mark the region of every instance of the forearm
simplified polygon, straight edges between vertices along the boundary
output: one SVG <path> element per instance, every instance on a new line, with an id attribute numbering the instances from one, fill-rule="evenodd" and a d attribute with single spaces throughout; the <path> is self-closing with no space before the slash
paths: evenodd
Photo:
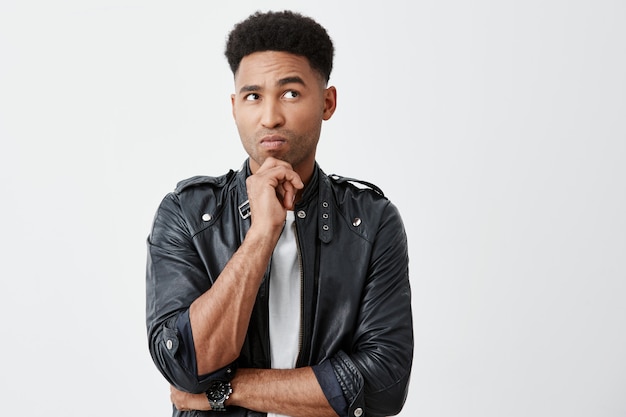
<path id="1" fill-rule="evenodd" d="M 237 358 L 245 339 L 251 314 L 255 303 L 257 292 L 285 222 L 286 210 L 292 208 L 297 190 L 305 187 L 300 178 L 287 162 L 269 158 L 258 170 L 246 180 L 251 216 L 251 225 L 242 244 L 225 267 L 211 288 L 191 304 L 189 312 L 195 350 L 198 375 L 209 373 L 227 365 Z"/>
<path id="2" fill-rule="evenodd" d="M 228 406 L 237 406 L 260 412 L 270 412 L 297 417 L 337 417 L 337 415 L 326 399 L 311 368 L 307 367 L 287 370 L 265 369 L 239 369 L 232 381 L 233 392 L 225 403 Z M 205 394 L 193 394 L 182 392 L 171 386 L 171 401 L 180 410 L 211 410 Z"/>
<path id="3" fill-rule="evenodd" d="M 307 367 L 287 370 L 267 369 L 240 369 L 232 381 L 233 393 L 226 404 L 238 406 L 262 412 L 270 412 L 297 417 L 333 417 L 337 416 L 324 395 L 311 368 Z"/>
<path id="4" fill-rule="evenodd" d="M 258 289 L 265 272 L 275 244 L 274 237 L 251 230 L 238 250 L 233 256 L 211 288 L 191 304 L 189 313 L 196 355 L 198 375 L 207 374 L 229 364 L 237 358 L 244 342 L 252 310 L 255 302 Z"/>

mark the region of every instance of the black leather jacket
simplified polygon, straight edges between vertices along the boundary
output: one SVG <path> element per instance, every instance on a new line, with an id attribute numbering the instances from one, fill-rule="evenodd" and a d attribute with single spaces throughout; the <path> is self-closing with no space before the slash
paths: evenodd
<path id="1" fill-rule="evenodd" d="M 406 399 L 413 352 L 413 336 L 406 234 L 398 211 L 375 186 L 365 183 L 369 188 L 356 187 L 353 180 L 325 175 L 318 166 L 295 211 L 297 233 L 303 273 L 301 348 L 297 366 L 317 365 L 329 360 L 347 402 L 349 416 L 385 416 L 399 413 Z M 210 379 L 220 375 L 220 371 L 206 378 L 199 377 L 183 358 L 181 346 L 184 341 L 177 330 L 177 320 L 187 313 L 191 303 L 209 289 L 242 241 L 250 225 L 245 180 L 250 173 L 247 162 L 242 170 L 219 177 L 194 177 L 179 183 L 175 191 L 166 196 L 158 209 L 148 241 L 147 290 L 147 327 L 150 353 L 158 369 L 172 385 L 189 392 L 204 392 Z M 268 279 L 264 279 L 259 291 L 245 342 L 236 366 L 270 368 L 268 320 Z M 231 407 L 223 416 L 261 416 L 265 414 Z M 210 412 L 180 413 L 174 409 L 174 415 L 214 415 Z M 221 373 L 230 372 L 233 368 L 228 366 Z"/>

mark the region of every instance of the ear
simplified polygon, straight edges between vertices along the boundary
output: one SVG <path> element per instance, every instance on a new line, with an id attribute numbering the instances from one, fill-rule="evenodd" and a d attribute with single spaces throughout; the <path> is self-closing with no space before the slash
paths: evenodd
<path id="1" fill-rule="evenodd" d="M 329 120 L 335 112 L 337 101 L 337 95 L 336 88 L 333 86 L 324 89 L 324 103 L 323 120 Z"/>
<path id="2" fill-rule="evenodd" d="M 231 109 L 233 118 L 236 120 L 235 102 L 235 94 L 231 94 Z"/>

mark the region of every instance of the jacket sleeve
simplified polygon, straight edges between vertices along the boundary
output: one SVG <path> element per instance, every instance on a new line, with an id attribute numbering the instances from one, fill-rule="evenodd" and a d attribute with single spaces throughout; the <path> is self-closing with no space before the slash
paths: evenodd
<path id="1" fill-rule="evenodd" d="M 408 256 L 407 239 L 400 215 L 394 205 L 388 203 L 373 245 L 366 284 L 362 295 L 361 306 L 354 337 L 354 344 L 351 352 L 340 352 L 330 359 L 334 370 L 348 404 L 348 416 L 364 416 L 371 417 L 397 415 L 403 407 L 407 394 L 413 354 L 413 332 L 410 288 L 408 270 Z"/>
<path id="2" fill-rule="evenodd" d="M 171 192 L 163 200 L 156 213 L 152 229 L 147 241 L 146 298 L 146 321 L 150 354 L 159 371 L 171 384 L 184 391 L 198 393 L 206 390 L 210 381 L 216 378 L 229 378 L 234 370 L 234 366 L 228 366 L 210 375 L 198 376 L 195 365 L 195 351 L 190 336 L 181 333 L 181 328 L 188 327 L 188 308 L 194 300 L 208 290 L 211 282 L 196 249 L 185 219 L 181 210 L 177 194 Z"/>

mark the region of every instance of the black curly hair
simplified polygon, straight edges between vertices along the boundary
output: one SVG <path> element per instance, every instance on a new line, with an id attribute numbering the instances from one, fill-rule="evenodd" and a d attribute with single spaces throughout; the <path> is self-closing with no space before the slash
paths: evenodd
<path id="1" fill-rule="evenodd" d="M 246 56 L 255 52 L 268 51 L 282 51 L 306 57 L 312 69 L 316 70 L 328 82 L 332 70 L 334 50 L 333 43 L 325 29 L 314 20 L 295 12 L 285 10 L 277 12 L 271 11 L 263 13 L 258 11 L 234 26 L 227 39 L 225 54 L 233 74 L 238 70 L 241 60 Z"/>

